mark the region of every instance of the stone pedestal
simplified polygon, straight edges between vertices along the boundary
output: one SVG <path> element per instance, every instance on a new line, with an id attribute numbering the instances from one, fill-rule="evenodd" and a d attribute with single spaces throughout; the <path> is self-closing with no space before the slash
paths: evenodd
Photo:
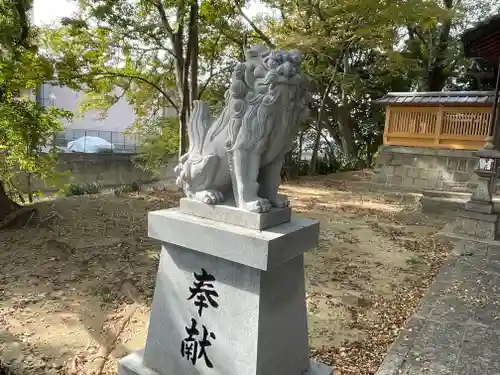
<path id="1" fill-rule="evenodd" d="M 467 211 L 480 212 L 484 213 L 489 214 L 493 213 L 493 200 L 492 200 L 496 185 L 496 177 L 493 175 L 483 175 L 476 172 L 478 175 L 478 181 L 477 186 L 475 190 L 472 194 L 469 201 L 466 203 L 465 208 Z"/>
<path id="2" fill-rule="evenodd" d="M 499 214 L 495 211 L 492 197 L 496 190 L 497 172 L 497 162 L 500 158 L 500 153 L 495 149 L 485 148 L 478 151 L 475 155 L 479 157 L 478 166 L 475 171 L 478 178 L 478 184 L 476 189 L 465 204 L 465 210 L 461 211 L 458 216 L 451 225 L 444 229 L 443 233 L 453 237 L 460 236 L 478 240 L 484 240 L 488 241 L 497 239 L 498 235 Z"/>
<path id="3" fill-rule="evenodd" d="M 303 253 L 317 244 L 320 223 L 293 215 L 288 221 L 262 231 L 211 219 L 206 216 L 228 217 L 218 207 L 216 211 L 205 212 L 199 217 L 181 212 L 178 208 L 151 212 L 149 216 L 149 236 L 161 241 L 162 249 L 146 345 L 144 349 L 119 360 L 118 375 L 331 375 L 332 369 L 309 359 Z M 287 212 L 273 213 L 274 220 L 282 221 Z M 241 223 L 249 222 L 258 227 L 259 220 L 246 217 Z M 272 218 L 259 221 L 269 223 Z"/>

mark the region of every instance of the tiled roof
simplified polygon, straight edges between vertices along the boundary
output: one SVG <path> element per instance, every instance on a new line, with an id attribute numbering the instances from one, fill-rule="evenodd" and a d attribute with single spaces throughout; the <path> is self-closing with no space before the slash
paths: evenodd
<path id="1" fill-rule="evenodd" d="M 398 105 L 443 105 L 484 104 L 492 104 L 494 101 L 494 91 L 474 91 L 464 92 L 459 91 L 455 92 L 392 92 L 387 94 L 383 97 L 375 101 L 375 103 L 385 105 L 397 104 Z"/>

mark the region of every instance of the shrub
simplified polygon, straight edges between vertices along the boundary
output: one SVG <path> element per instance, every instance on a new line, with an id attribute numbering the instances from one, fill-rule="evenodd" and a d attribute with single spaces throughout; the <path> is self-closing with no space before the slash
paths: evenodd
<path id="1" fill-rule="evenodd" d="M 83 195 L 85 194 L 85 190 L 82 184 L 69 184 L 66 189 L 65 194 L 66 192 L 66 196 L 72 196 Z"/>
<path id="2" fill-rule="evenodd" d="M 92 194 L 98 194 L 101 190 L 101 185 L 97 182 L 92 182 L 90 183 L 84 184 L 84 189 L 86 193 L 87 194 L 91 195 Z"/>
<path id="3" fill-rule="evenodd" d="M 117 196 L 122 195 L 120 194 L 127 193 L 138 192 L 140 191 L 142 187 L 142 183 L 139 181 L 135 181 L 129 184 L 122 185 L 114 189 L 113 190 L 114 195 Z"/>
<path id="4" fill-rule="evenodd" d="M 135 165 L 144 170 L 152 172 L 157 177 L 162 175 L 169 160 L 177 153 L 179 141 L 178 126 L 178 120 L 174 118 L 164 118 L 152 121 L 143 128 L 143 133 L 141 139 L 141 143 L 138 150 L 138 154 L 133 158 Z"/>
<path id="5" fill-rule="evenodd" d="M 132 192 L 138 192 L 140 191 L 142 187 L 142 183 L 141 182 L 136 180 L 137 181 L 134 181 L 129 185 Z"/>
<path id="6" fill-rule="evenodd" d="M 65 192 L 66 196 L 75 196 L 88 194 L 90 195 L 94 194 L 98 194 L 101 190 L 101 185 L 97 182 L 91 182 L 93 183 L 79 184 L 70 184 L 66 187 Z"/>

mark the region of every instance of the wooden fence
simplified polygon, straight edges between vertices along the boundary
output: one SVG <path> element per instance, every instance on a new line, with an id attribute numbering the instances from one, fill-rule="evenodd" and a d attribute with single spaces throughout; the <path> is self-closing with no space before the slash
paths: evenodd
<path id="1" fill-rule="evenodd" d="M 392 145 L 455 149 L 476 150 L 484 146 L 485 138 L 488 134 L 491 112 L 491 106 L 451 107 L 438 106 L 432 107 L 392 106 L 388 106 L 386 110 L 386 120 L 384 134 L 384 144 Z"/>

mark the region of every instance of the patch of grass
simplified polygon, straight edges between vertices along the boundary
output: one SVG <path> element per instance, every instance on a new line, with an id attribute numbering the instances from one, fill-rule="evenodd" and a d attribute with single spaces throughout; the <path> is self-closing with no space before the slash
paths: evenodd
<path id="1" fill-rule="evenodd" d="M 93 290 L 93 294 L 98 297 L 102 299 L 103 302 L 110 303 L 114 301 L 119 297 L 117 291 L 115 290 L 111 287 L 107 285 L 97 285 Z"/>
<path id="2" fill-rule="evenodd" d="M 65 192 L 66 196 L 75 196 L 89 194 L 89 195 L 94 194 L 98 194 L 101 190 L 101 185 L 97 182 L 91 182 L 93 183 L 79 184 L 70 184 L 66 187 Z"/>
<path id="3" fill-rule="evenodd" d="M 420 259 L 416 256 L 412 256 L 412 257 L 406 259 L 406 264 L 410 266 L 418 265 L 418 264 L 422 263 Z"/>

